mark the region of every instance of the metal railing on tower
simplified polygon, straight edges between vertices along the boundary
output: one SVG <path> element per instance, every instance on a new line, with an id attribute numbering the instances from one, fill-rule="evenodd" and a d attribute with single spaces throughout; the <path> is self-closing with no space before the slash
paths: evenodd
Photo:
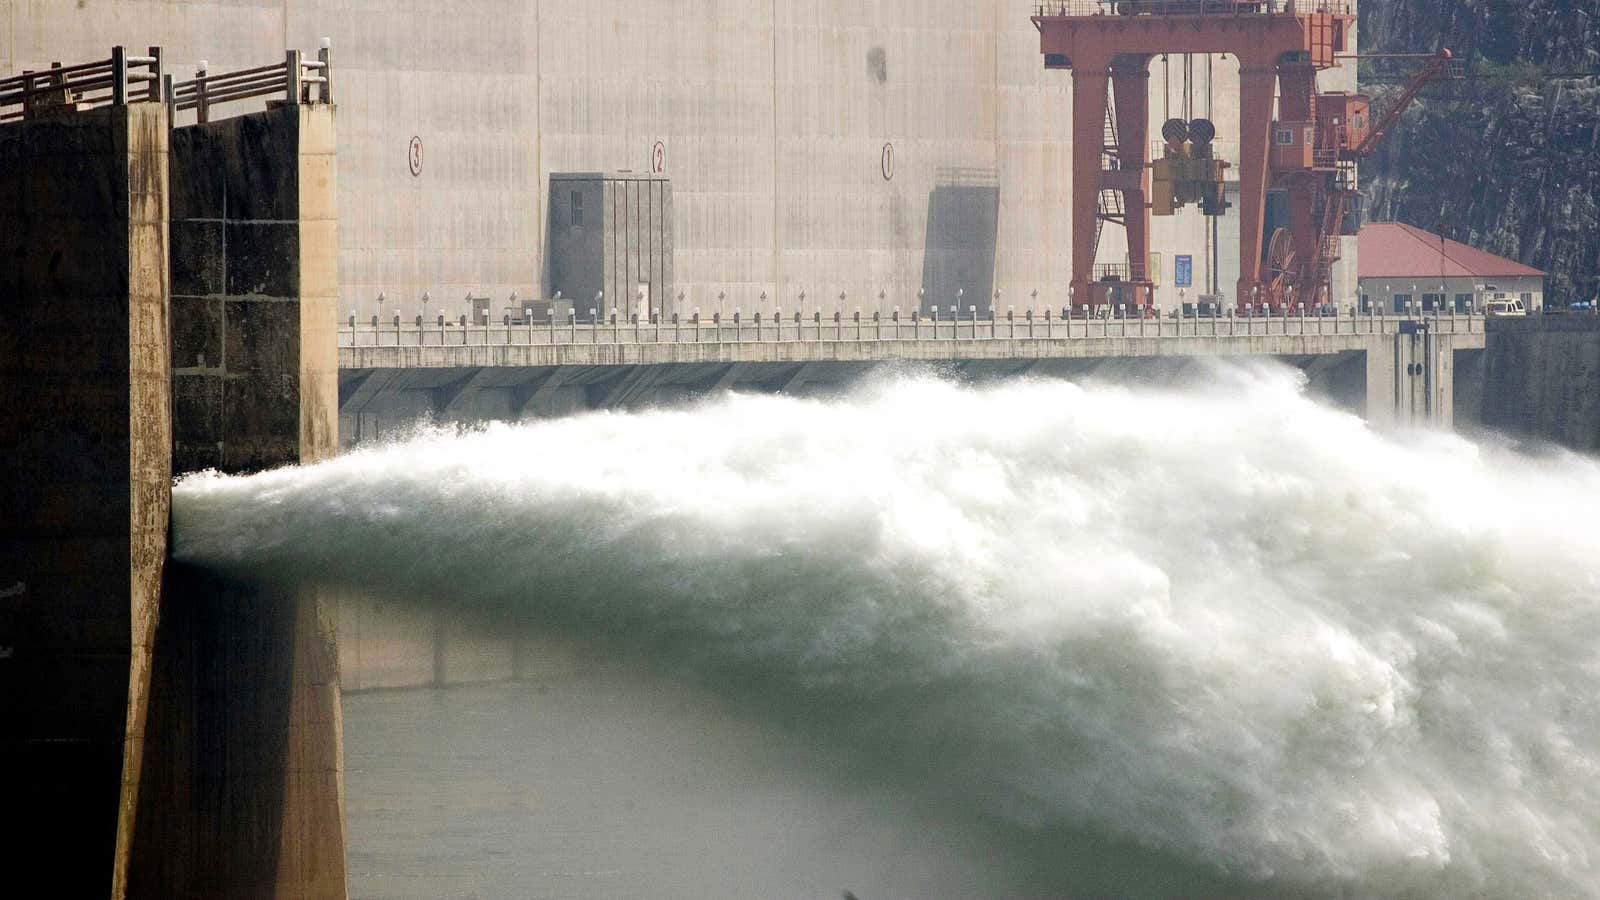
<path id="1" fill-rule="evenodd" d="M 28 71 L 0 80 L 0 122 L 18 121 L 131 102 L 158 102 L 162 96 L 162 52 L 160 47 L 150 47 L 145 55 L 129 55 L 123 46 L 113 47 L 110 58 L 67 66 L 57 61 L 43 71 Z"/>
<path id="2" fill-rule="evenodd" d="M 282 99 L 292 103 L 333 103 L 333 69 L 331 43 L 325 39 L 316 60 L 306 60 L 300 50 L 287 50 L 284 62 L 219 73 L 211 73 L 205 61 L 200 64 L 193 78 L 171 84 L 166 92 L 172 113 L 194 110 L 197 123 L 210 121 L 213 106 L 261 97 Z"/>

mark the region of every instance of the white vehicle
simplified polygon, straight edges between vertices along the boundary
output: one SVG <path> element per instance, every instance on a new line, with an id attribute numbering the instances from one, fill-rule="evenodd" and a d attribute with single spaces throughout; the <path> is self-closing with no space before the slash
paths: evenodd
<path id="1" fill-rule="evenodd" d="M 1487 302 L 1485 306 L 1485 315 L 1497 317 L 1524 317 L 1528 314 L 1521 299 L 1495 299 Z"/>

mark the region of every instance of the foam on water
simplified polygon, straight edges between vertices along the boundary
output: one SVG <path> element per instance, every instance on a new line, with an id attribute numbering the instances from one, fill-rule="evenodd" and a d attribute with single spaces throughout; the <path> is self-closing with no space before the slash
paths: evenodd
<path id="1" fill-rule="evenodd" d="M 729 395 L 692 408 L 464 430 L 430 429 L 320 465 L 236 478 L 199 474 L 175 489 L 176 556 L 240 575 L 353 582 L 371 589 L 517 609 L 534 627 L 604 641 L 827 727 L 840 741 L 956 789 L 991 815 L 1115 834 L 1255 881 L 1367 893 L 1600 896 L 1600 464 L 1572 455 L 1526 456 L 1445 434 L 1377 435 L 1355 417 L 1311 403 L 1289 370 L 1225 368 L 1192 388 L 1155 390 L 1036 381 L 973 388 L 914 373 L 873 382 L 836 401 Z"/>

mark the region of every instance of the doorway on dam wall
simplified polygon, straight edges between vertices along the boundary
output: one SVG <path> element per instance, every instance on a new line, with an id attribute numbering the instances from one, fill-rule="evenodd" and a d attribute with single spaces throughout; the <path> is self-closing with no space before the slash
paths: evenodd
<path id="1" fill-rule="evenodd" d="M 579 319 L 603 318 L 612 313 L 625 317 L 636 313 L 645 322 L 653 312 L 669 315 L 673 310 L 651 306 L 667 302 L 669 286 L 673 283 L 673 207 L 671 182 L 666 176 L 625 172 L 557 173 L 550 174 L 546 241 L 544 296 L 566 298 Z"/>
<path id="2" fill-rule="evenodd" d="M 929 197 L 920 309 L 925 316 L 937 310 L 941 318 L 949 318 L 953 306 L 961 316 L 969 316 L 971 306 L 981 315 L 987 315 L 993 302 L 999 203 L 998 175 L 994 169 L 946 168 L 935 171 L 935 187 Z"/>

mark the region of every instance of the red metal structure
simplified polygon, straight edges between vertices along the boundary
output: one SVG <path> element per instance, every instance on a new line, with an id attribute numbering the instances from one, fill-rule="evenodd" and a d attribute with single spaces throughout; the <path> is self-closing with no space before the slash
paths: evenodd
<path id="1" fill-rule="evenodd" d="M 1154 286 L 1148 272 L 1151 207 L 1171 215 L 1174 196 L 1167 181 L 1153 205 L 1148 133 L 1148 64 L 1155 55 L 1170 53 L 1232 53 L 1240 66 L 1240 276 L 1235 297 L 1241 311 L 1317 309 L 1331 302 L 1331 274 L 1342 236 L 1355 233 L 1354 162 L 1371 153 L 1425 84 L 1434 80 L 1463 77 L 1462 67 L 1446 49 L 1434 54 L 1344 54 L 1355 21 L 1344 0 L 1058 0 L 1039 4 L 1034 17 L 1047 67 L 1073 70 L 1073 278 L 1070 304 L 1085 313 L 1091 307 L 1120 308 L 1139 316 L 1150 306 Z M 1316 73 L 1349 58 L 1410 58 L 1423 63 L 1374 120 L 1370 96 L 1316 90 Z M 1176 200 L 1202 193 L 1213 198 L 1202 204 L 1205 215 L 1222 214 L 1220 174 L 1229 163 L 1211 160 L 1209 149 L 1199 150 L 1201 169 L 1194 166 L 1181 134 L 1163 134 L 1180 161 L 1163 170 L 1164 180 L 1174 172 L 1189 172 Z M 1129 263 L 1094 265 L 1101 231 L 1108 220 L 1126 228 Z M 1266 228 L 1268 188 L 1281 192 L 1285 200 L 1270 234 Z"/>
<path id="2" fill-rule="evenodd" d="M 1319 140 L 1315 73 L 1337 65 L 1356 24 L 1352 10 L 1339 0 L 1059 0 L 1039 4 L 1032 20 L 1040 33 L 1046 68 L 1070 68 L 1073 79 L 1073 278 L 1070 303 L 1081 312 L 1092 306 L 1122 306 L 1139 316 L 1151 305 L 1153 284 L 1149 276 L 1149 61 L 1162 53 L 1230 54 L 1238 60 L 1240 75 L 1240 274 L 1236 297 L 1240 304 L 1291 304 L 1296 287 L 1327 283 L 1322 271 L 1332 265 L 1328 243 L 1336 244 L 1344 198 L 1334 198 L 1323 175 L 1338 173 L 1340 155 Z M 1125 226 L 1130 259 L 1125 272 L 1116 266 L 1095 268 L 1099 231 L 1105 220 Z M 1263 252 L 1266 194 L 1272 182 L 1288 187 L 1289 225 L 1274 234 L 1272 258 Z M 1297 155 L 1287 148 L 1268 157 L 1275 138 L 1287 133 L 1305 148 Z M 1279 126 L 1272 114 L 1276 94 Z"/>
<path id="3" fill-rule="evenodd" d="M 1386 54 L 1352 55 L 1341 58 L 1405 58 L 1425 61 L 1373 120 L 1372 99 L 1365 94 L 1315 93 L 1309 121 L 1288 121 L 1280 106 L 1280 120 L 1275 122 L 1272 167 L 1273 186 L 1284 188 L 1289 199 L 1290 223 L 1270 233 L 1267 255 L 1267 281 L 1260 301 L 1276 309 L 1302 303 L 1314 310 L 1331 301 L 1331 266 L 1339 259 L 1339 237 L 1356 233 L 1360 224 L 1351 213 L 1356 204 L 1354 164 L 1371 153 L 1425 84 L 1437 79 L 1462 77 L 1461 65 L 1447 49 L 1435 54 Z"/>

